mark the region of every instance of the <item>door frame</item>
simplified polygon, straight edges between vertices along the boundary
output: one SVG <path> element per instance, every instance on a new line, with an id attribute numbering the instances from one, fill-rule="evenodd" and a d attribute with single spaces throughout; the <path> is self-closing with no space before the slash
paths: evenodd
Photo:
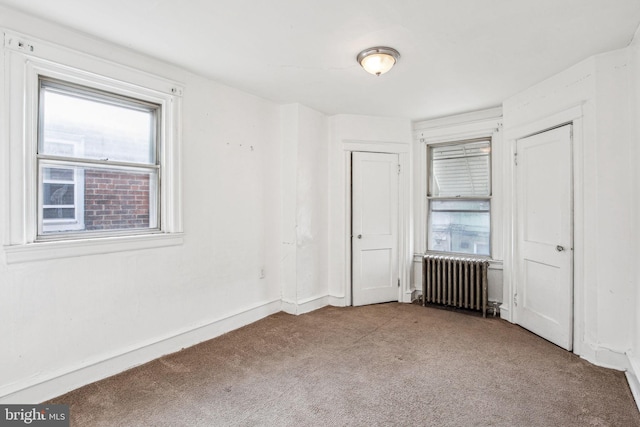
<path id="1" fill-rule="evenodd" d="M 345 259 L 344 296 L 344 305 L 352 306 L 352 221 L 352 208 L 351 204 L 352 196 L 352 177 L 351 162 L 352 152 L 363 152 L 397 154 L 400 166 L 398 197 L 398 270 L 400 282 L 398 297 L 398 302 L 411 302 L 416 290 L 410 288 L 410 272 L 412 265 L 413 241 L 412 237 L 411 208 L 411 197 L 412 193 L 411 178 L 411 145 L 403 143 L 347 140 L 343 143 L 343 151 L 345 170 L 344 180 L 345 184 L 345 205 L 344 220 L 346 232 L 344 238 Z"/>
<path id="2" fill-rule="evenodd" d="M 504 235 L 505 251 L 503 301 L 501 308 L 501 317 L 513 323 L 517 321 L 513 304 L 519 272 L 517 268 L 518 264 L 517 229 L 518 224 L 517 217 L 516 170 L 514 159 L 518 140 L 567 124 L 573 124 L 573 132 L 571 144 L 572 154 L 572 178 L 573 210 L 572 214 L 573 234 L 573 352 L 579 355 L 583 354 L 584 312 L 584 237 L 584 168 L 583 135 L 583 106 L 580 104 L 532 122 L 505 130 L 506 148 L 503 163 L 505 174 L 505 191 L 509 202 L 504 204 L 504 217 L 507 221 Z"/>

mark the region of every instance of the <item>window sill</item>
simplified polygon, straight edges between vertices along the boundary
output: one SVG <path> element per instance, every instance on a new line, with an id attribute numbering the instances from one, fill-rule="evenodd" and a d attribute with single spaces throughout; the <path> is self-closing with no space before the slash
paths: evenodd
<path id="1" fill-rule="evenodd" d="M 47 242 L 40 242 L 21 245 L 4 246 L 7 264 L 13 264 L 89 255 L 107 254 L 117 252 L 139 250 L 175 246 L 183 244 L 183 233 L 168 233 L 164 234 L 153 234 L 130 236 L 107 237 L 88 239 Z"/>

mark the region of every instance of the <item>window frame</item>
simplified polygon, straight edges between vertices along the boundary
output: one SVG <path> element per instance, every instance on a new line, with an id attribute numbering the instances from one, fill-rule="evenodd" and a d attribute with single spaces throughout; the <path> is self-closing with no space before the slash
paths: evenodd
<path id="1" fill-rule="evenodd" d="M 183 88 L 181 84 L 167 78 L 65 47 L 10 31 L 4 29 L 4 86 L 0 88 L 3 101 L 1 119 L 6 130 L 1 136 L 8 142 L 0 149 L 0 153 L 5 160 L 4 177 L 8 198 L 2 209 L 2 214 L 6 220 L 3 246 L 7 263 L 14 263 L 178 245 L 182 244 L 181 157 L 181 112 Z M 141 233 L 139 228 L 135 233 L 73 236 L 72 238 L 38 239 L 38 171 L 37 152 L 38 136 L 39 76 L 161 105 L 157 153 L 161 167 L 158 177 L 158 198 L 160 202 L 158 231 Z"/>
<path id="2" fill-rule="evenodd" d="M 159 180 L 155 186 L 150 183 L 149 206 L 149 222 L 155 226 L 147 228 L 128 228 L 88 231 L 84 229 L 84 194 L 75 197 L 76 218 L 80 218 L 76 224 L 56 230 L 47 231 L 46 222 L 43 217 L 44 202 L 42 198 L 44 179 L 40 180 L 40 175 L 46 167 L 71 167 L 74 172 L 76 186 L 75 190 L 76 194 L 85 187 L 81 179 L 87 170 L 111 170 L 119 172 L 138 172 L 149 171 L 161 176 L 161 166 L 158 154 L 160 150 L 159 130 L 162 126 L 161 120 L 162 110 L 160 105 L 100 90 L 39 75 L 37 150 L 36 156 L 38 175 L 38 218 L 36 242 L 42 241 L 120 235 L 133 235 L 159 232 L 161 223 L 159 216 L 161 199 L 158 195 L 161 190 Z M 153 119 L 150 135 L 153 141 L 149 148 L 152 150 L 149 163 L 134 163 L 126 161 L 93 159 L 74 152 L 72 155 L 58 155 L 44 153 L 44 121 L 45 111 L 43 87 L 47 87 L 64 94 L 84 99 L 101 101 L 116 106 L 122 106 L 151 112 Z M 82 214 L 77 214 L 81 206 Z M 64 142 L 75 147 L 71 142 Z"/>
<path id="3" fill-rule="evenodd" d="M 493 251 L 493 212 L 494 212 L 492 200 L 493 196 L 492 167 L 493 169 L 493 140 L 492 136 L 482 136 L 466 139 L 458 139 L 428 144 L 426 144 L 425 161 L 425 166 L 426 175 L 425 179 L 426 201 L 425 224 L 425 253 L 478 258 L 492 259 Z M 448 201 L 487 201 L 489 204 L 489 254 L 476 254 L 465 252 L 459 252 L 438 250 L 430 249 L 430 236 L 432 228 L 432 201 Z M 471 196 L 455 195 L 436 196 L 432 195 L 433 166 L 432 149 L 439 147 L 454 146 L 467 144 L 477 142 L 488 142 L 489 145 L 488 180 L 489 191 L 487 196 Z"/>

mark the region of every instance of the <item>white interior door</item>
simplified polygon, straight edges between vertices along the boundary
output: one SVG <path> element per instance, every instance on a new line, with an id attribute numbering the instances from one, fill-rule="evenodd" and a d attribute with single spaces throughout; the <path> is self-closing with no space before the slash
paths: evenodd
<path id="1" fill-rule="evenodd" d="M 352 158 L 352 305 L 363 305 L 398 300 L 398 184 L 399 166 L 397 154 L 353 152 Z"/>
<path id="2" fill-rule="evenodd" d="M 513 298 L 517 323 L 546 339 L 568 350 L 572 350 L 573 316 L 573 252 L 572 171 L 571 124 L 516 141 L 517 143 L 516 165 L 517 177 L 517 274 L 516 293 Z"/>

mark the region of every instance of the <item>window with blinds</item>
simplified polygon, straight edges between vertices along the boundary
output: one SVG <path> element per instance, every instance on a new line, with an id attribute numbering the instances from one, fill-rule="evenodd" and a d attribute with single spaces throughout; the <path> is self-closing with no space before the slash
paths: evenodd
<path id="1" fill-rule="evenodd" d="M 468 254 L 490 256 L 491 159 L 491 139 L 484 139 L 435 145 L 430 146 L 428 150 L 429 181 L 428 186 L 428 251 Z"/>

